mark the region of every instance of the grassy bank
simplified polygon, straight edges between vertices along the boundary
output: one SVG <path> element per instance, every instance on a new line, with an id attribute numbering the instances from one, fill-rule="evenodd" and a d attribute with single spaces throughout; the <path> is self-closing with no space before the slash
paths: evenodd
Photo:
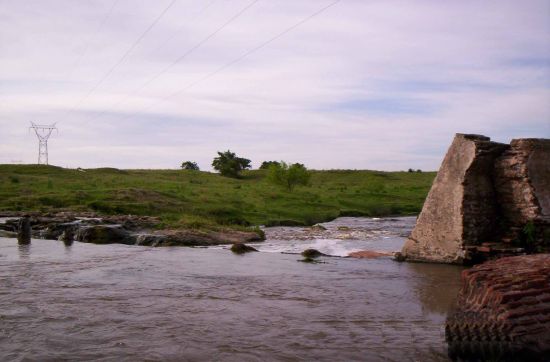
<path id="1" fill-rule="evenodd" d="M 287 224 L 311 224 L 332 219 L 342 215 L 357 215 L 374 216 L 414 214 L 419 212 L 436 173 L 357 171 L 348 170 L 334 171 L 313 171 L 310 187 L 299 187 L 291 193 L 270 184 L 265 179 L 266 171 L 258 170 L 245 172 L 243 179 L 230 179 L 208 172 L 173 170 L 121 170 L 108 168 L 81 170 L 65 169 L 52 166 L 22 165 L 0 165 L 0 211 L 54 211 L 59 210 L 92 211 L 107 214 L 130 214 L 158 216 L 168 225 L 199 227 L 217 224 L 266 225 Z"/>

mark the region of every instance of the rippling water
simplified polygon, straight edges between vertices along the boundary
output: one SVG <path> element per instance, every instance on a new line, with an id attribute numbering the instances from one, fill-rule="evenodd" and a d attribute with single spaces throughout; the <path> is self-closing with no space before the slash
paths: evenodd
<path id="1" fill-rule="evenodd" d="M 18 246 L 14 239 L 0 238 L 0 360 L 166 360 L 283 361 L 306 360 L 338 361 L 359 360 L 365 361 L 447 360 L 443 326 L 446 312 L 456 295 L 461 268 L 443 265 L 397 263 L 387 259 L 363 260 L 344 258 L 325 258 L 325 264 L 300 263 L 297 255 L 263 252 L 237 256 L 224 249 L 158 248 L 118 245 L 97 245 L 77 243 L 68 248 L 58 241 L 34 240 L 30 246 Z M 362 246 L 374 245 L 376 250 L 385 239 L 394 244 L 400 220 L 384 227 L 393 231 L 388 240 L 382 232 L 377 240 L 356 240 Z M 264 244 L 268 252 L 279 244 L 293 245 L 317 241 L 272 239 Z M 343 243 L 354 243 L 347 238 Z"/>

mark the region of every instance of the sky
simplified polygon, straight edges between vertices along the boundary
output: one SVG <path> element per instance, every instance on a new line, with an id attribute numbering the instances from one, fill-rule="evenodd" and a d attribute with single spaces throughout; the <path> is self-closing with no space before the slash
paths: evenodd
<path id="1" fill-rule="evenodd" d="M 37 163 L 38 140 L 29 130 L 30 122 L 58 125 L 49 142 L 49 163 L 63 167 L 176 168 L 185 160 L 196 161 L 203 170 L 209 170 L 217 151 L 230 150 L 251 160 L 254 168 L 266 159 L 299 162 L 313 169 L 437 170 L 455 133 L 480 133 L 500 142 L 526 137 L 550 138 L 550 1 L 514 1 L 273 0 L 0 0 L 0 163 Z"/>

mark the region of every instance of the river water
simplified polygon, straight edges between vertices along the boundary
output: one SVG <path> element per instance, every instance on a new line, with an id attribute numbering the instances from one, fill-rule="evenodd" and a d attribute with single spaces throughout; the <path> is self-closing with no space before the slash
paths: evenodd
<path id="1" fill-rule="evenodd" d="M 18 246 L 15 239 L 0 238 L 0 361 L 36 360 L 41 361 L 77 360 L 123 361 L 148 360 L 200 361 L 205 360 L 230 361 L 445 361 L 444 322 L 446 313 L 457 293 L 461 268 L 444 265 L 398 263 L 386 258 L 379 259 L 323 258 L 324 263 L 313 264 L 298 262 L 301 256 L 292 254 L 312 245 L 329 254 L 340 255 L 357 250 L 398 250 L 415 221 L 409 218 L 383 219 L 343 218 L 324 225 L 327 230 L 317 233 L 305 228 L 275 228 L 267 230 L 268 241 L 257 245 L 261 252 L 238 256 L 221 247 L 204 249 L 179 247 L 159 248 L 119 245 L 96 245 L 75 242 L 70 248 L 58 241 L 34 240 L 30 246 Z"/>

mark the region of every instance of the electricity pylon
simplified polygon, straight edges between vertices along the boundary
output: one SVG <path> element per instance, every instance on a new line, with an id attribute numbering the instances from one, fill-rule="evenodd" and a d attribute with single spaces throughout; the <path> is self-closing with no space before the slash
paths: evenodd
<path id="1" fill-rule="evenodd" d="M 34 130 L 39 140 L 39 149 L 38 164 L 48 165 L 48 152 L 47 143 L 50 136 L 53 130 L 57 130 L 55 123 L 51 125 L 38 125 L 31 121 L 31 127 L 29 128 Z"/>

